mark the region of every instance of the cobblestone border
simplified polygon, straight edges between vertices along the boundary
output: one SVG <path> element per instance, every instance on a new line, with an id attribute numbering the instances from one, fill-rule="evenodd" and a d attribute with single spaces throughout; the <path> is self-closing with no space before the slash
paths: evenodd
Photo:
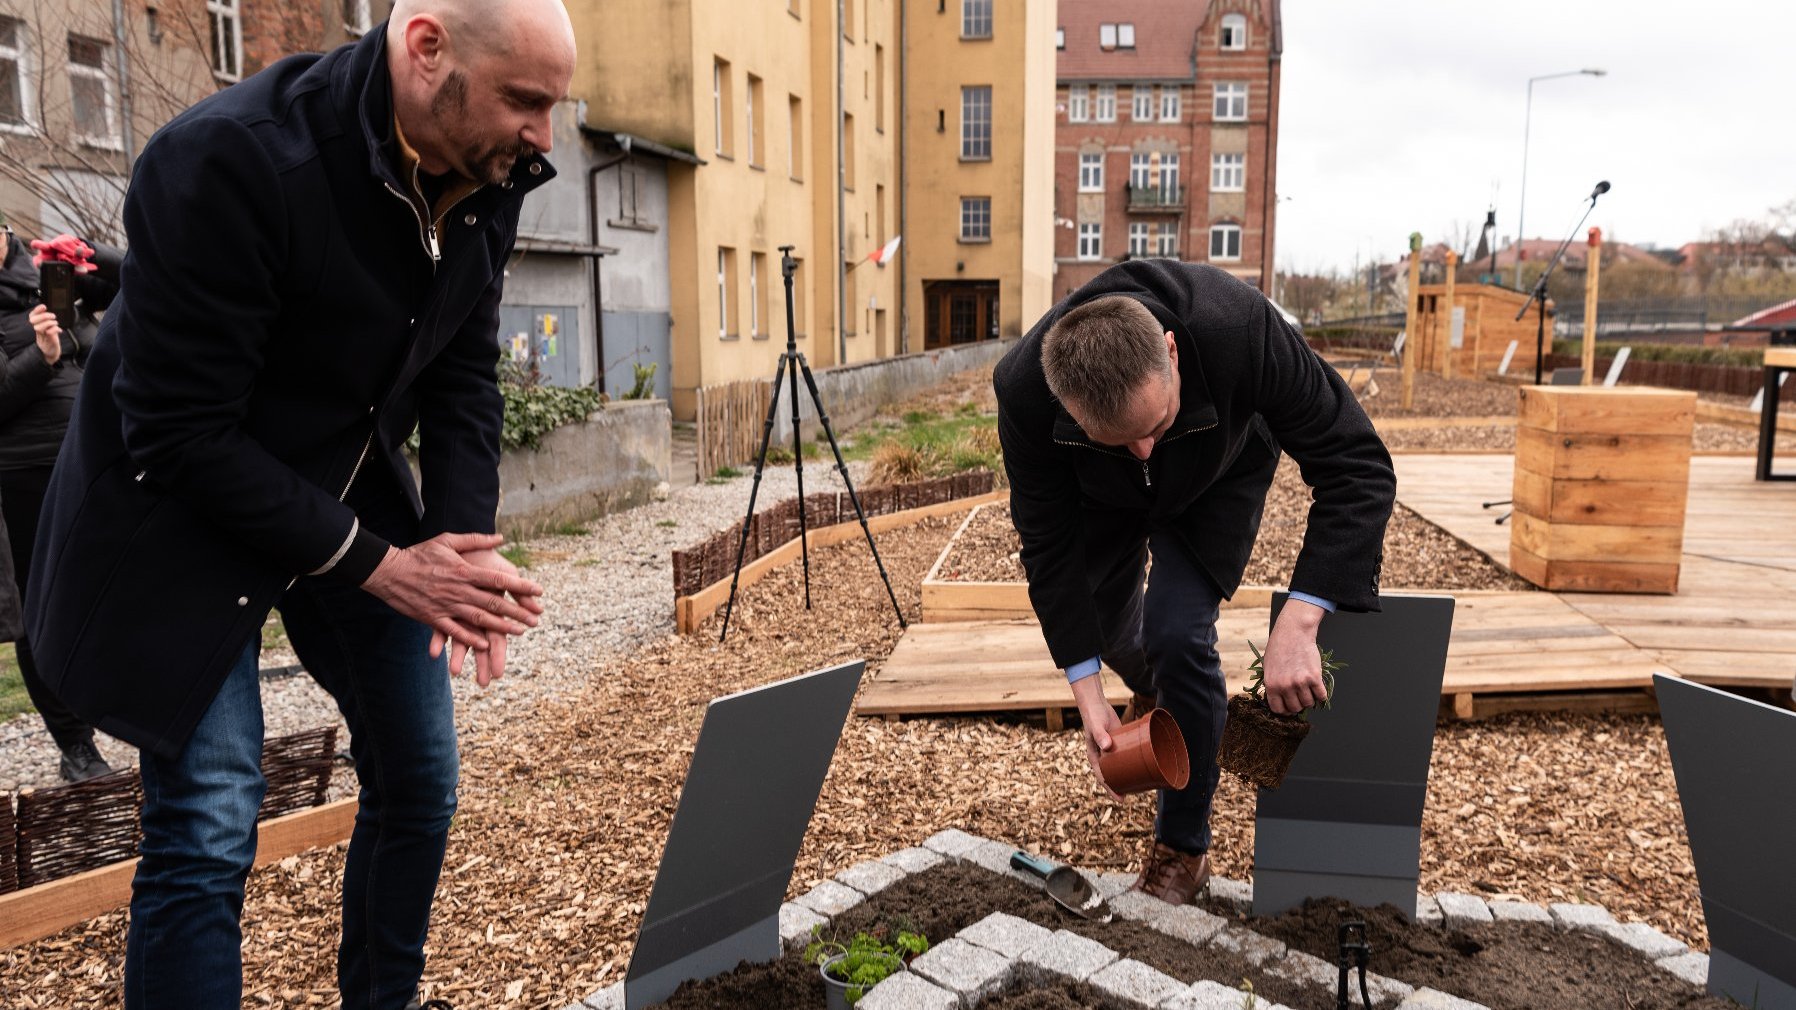
<path id="1" fill-rule="evenodd" d="M 983 1000 L 1018 983 L 1039 983 L 1062 978 L 1088 983 L 1124 1003 L 1149 1010 L 1240 1010 L 1244 994 L 1219 982 L 1205 980 L 1188 985 L 1076 933 L 1050 928 L 996 911 L 932 947 L 905 971 L 868 990 L 858 1010 L 973 1010 Z M 1013 846 L 949 828 L 912 847 L 852 866 L 780 908 L 779 929 L 785 951 L 802 948 L 815 925 L 822 925 L 892 884 L 950 861 L 966 862 L 1040 888 L 1043 882 L 1008 866 Z M 1488 902 L 1474 894 L 1418 894 L 1418 921 L 1446 928 L 1505 921 L 1532 921 L 1607 936 L 1668 973 L 1699 986 L 1706 984 L 1710 959 L 1644 923 L 1619 923 L 1599 905 L 1558 903 L 1546 907 L 1520 902 Z M 1213 945 L 1232 950 L 1277 977 L 1333 991 L 1339 975 L 1336 966 L 1193 905 L 1174 907 L 1130 889 L 1132 874 L 1083 872 L 1117 915 L 1197 946 Z M 1374 1000 L 1398 999 L 1397 1010 L 1487 1010 L 1483 1005 L 1429 988 L 1416 989 L 1397 980 L 1369 974 L 1367 986 Z M 1212 877 L 1209 896 L 1243 913 L 1252 905 L 1251 883 Z M 617 982 L 564 1010 L 624 1010 L 623 982 Z M 1288 1010 L 1260 1000 L 1261 1010 Z"/>

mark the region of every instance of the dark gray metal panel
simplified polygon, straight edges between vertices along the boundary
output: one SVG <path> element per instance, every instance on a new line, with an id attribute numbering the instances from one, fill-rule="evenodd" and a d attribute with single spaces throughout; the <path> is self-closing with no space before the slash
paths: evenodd
<path id="1" fill-rule="evenodd" d="M 633 365 L 655 362 L 657 366 L 654 382 L 654 397 L 668 400 L 671 384 L 671 316 L 664 312 L 604 312 L 603 317 L 604 360 L 601 365 L 605 375 L 605 390 L 615 399 L 629 392 L 635 383 Z"/>
<path id="2" fill-rule="evenodd" d="M 1420 825 L 1353 824 L 1336 821 L 1303 821 L 1265 818 L 1262 814 L 1256 822 L 1255 877 L 1263 869 L 1285 870 L 1321 874 L 1362 874 L 1384 878 L 1413 877 L 1420 861 Z"/>
<path id="3" fill-rule="evenodd" d="M 1253 875 L 1254 915 L 1274 915 L 1301 906 L 1304 901 L 1319 895 L 1334 897 L 1362 907 L 1374 908 L 1382 904 L 1391 904 L 1414 920 L 1418 895 L 1413 876 L 1382 878 L 1361 873 L 1347 874 L 1305 873 L 1280 870 L 1264 870 L 1256 865 Z"/>
<path id="4" fill-rule="evenodd" d="M 1719 949 L 1711 950 L 1707 993 L 1732 1000 L 1742 1007 L 1758 1010 L 1796 1010 L 1796 987 L 1771 976 Z"/>
<path id="5" fill-rule="evenodd" d="M 798 852 L 865 665 L 855 662 L 713 700 L 708 708 L 635 947 L 626 981 L 626 1006 L 632 1010 L 663 1000 L 687 978 L 705 978 L 733 968 L 743 960 L 771 961 L 781 953 L 776 919 Z"/>
<path id="6" fill-rule="evenodd" d="M 1654 680 L 1712 944 L 1710 991 L 1715 994 L 1721 954 L 1729 960 L 1728 983 L 1737 999 L 1749 979 L 1757 978 L 1761 994 L 1780 991 L 1790 994 L 1788 1002 L 1772 1003 L 1761 995 L 1758 1007 L 1796 1009 L 1796 861 L 1790 857 L 1796 850 L 1796 714 L 1716 689 L 1660 674 Z"/>
<path id="7" fill-rule="evenodd" d="M 1380 613 L 1328 615 L 1322 622 L 1317 643 L 1348 665 L 1339 675 L 1333 708 L 1309 713 L 1313 729 L 1297 753 L 1283 787 L 1258 792 L 1254 863 L 1287 872 L 1278 891 L 1261 891 L 1256 875 L 1254 915 L 1276 914 L 1310 897 L 1341 897 L 1361 903 L 1388 903 L 1413 910 L 1419 873 L 1419 834 L 1455 600 L 1451 596 L 1382 595 Z M 1351 885 L 1352 894 L 1320 890 L 1295 894 L 1297 882 L 1316 887 L 1345 888 L 1357 876 L 1366 883 Z M 1288 595 L 1274 595 L 1271 618 L 1274 623 Z M 1361 844 L 1381 837 L 1397 848 Z"/>

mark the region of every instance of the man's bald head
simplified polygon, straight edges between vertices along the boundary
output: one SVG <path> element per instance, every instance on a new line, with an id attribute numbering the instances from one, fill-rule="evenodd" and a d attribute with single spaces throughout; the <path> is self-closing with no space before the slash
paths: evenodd
<path id="1" fill-rule="evenodd" d="M 555 104 L 565 98 L 576 60 L 573 27 L 561 0 L 397 0 L 387 27 L 388 68 L 392 79 L 396 115 L 407 139 L 418 152 L 425 172 L 454 171 L 483 183 L 501 183 L 519 158 L 550 150 L 553 140 L 549 114 Z"/>

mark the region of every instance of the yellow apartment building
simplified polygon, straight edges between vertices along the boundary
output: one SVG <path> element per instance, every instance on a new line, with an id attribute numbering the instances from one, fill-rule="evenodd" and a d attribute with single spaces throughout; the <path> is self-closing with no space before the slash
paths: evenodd
<path id="1" fill-rule="evenodd" d="M 716 0 L 576 0 L 570 3 L 582 54 L 572 93 L 588 102 L 592 121 L 692 153 L 701 164 L 671 163 L 668 172 L 668 239 L 672 326 L 672 409 L 677 420 L 693 418 L 697 387 L 770 375 L 785 344 L 787 323 L 779 246 L 793 245 L 796 342 L 814 368 L 896 354 L 897 270 L 867 261 L 895 233 L 898 219 L 897 0 L 800 0 L 752 5 Z"/>
<path id="2" fill-rule="evenodd" d="M 958 0 L 944 3 L 909 3 L 907 12 L 905 241 L 912 251 L 905 265 L 909 349 L 919 350 L 1020 335 L 1050 307 L 1054 264 L 1055 4 L 1017 0 Z"/>

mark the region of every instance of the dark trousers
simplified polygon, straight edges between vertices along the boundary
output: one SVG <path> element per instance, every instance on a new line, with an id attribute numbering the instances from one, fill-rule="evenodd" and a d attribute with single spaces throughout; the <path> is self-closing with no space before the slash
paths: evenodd
<path id="1" fill-rule="evenodd" d="M 1155 838 L 1170 847 L 1188 853 L 1207 852 L 1211 844 L 1210 815 L 1219 776 L 1216 758 L 1226 714 L 1226 687 L 1216 647 L 1216 622 L 1222 595 L 1175 533 L 1121 533 L 1113 523 L 1104 534 L 1087 538 L 1087 554 L 1104 641 L 1103 659 L 1135 693 L 1152 697 L 1175 718 L 1189 751 L 1191 776 L 1186 789 L 1159 791 Z M 1152 571 L 1145 571 L 1151 554 Z"/>
<path id="2" fill-rule="evenodd" d="M 20 601 L 24 600 L 35 538 L 52 468 L 45 466 L 19 469 L 0 469 L 0 510 L 4 516 L 14 568 L 14 574 Z M 41 680 L 27 640 L 22 635 L 15 643 L 18 664 L 29 696 L 57 745 L 61 748 L 92 739 L 93 729 L 66 706 Z"/>
<path id="3" fill-rule="evenodd" d="M 345 862 L 338 978 L 343 1010 L 400 1010 L 414 995 L 422 971 L 428 922 L 456 799 L 458 755 L 446 658 L 427 656 L 431 631 L 363 592 L 303 579 L 286 593 L 279 606 L 294 649 L 313 677 L 333 696 L 351 731 L 360 803 Z M 236 1010 L 241 1004 L 241 917 L 245 882 L 255 857 L 256 815 L 266 788 L 260 767 L 263 738 L 257 643 L 252 641 L 176 759 L 141 752 L 144 795 L 142 858 L 135 874 L 125 966 L 126 1010 Z"/>

